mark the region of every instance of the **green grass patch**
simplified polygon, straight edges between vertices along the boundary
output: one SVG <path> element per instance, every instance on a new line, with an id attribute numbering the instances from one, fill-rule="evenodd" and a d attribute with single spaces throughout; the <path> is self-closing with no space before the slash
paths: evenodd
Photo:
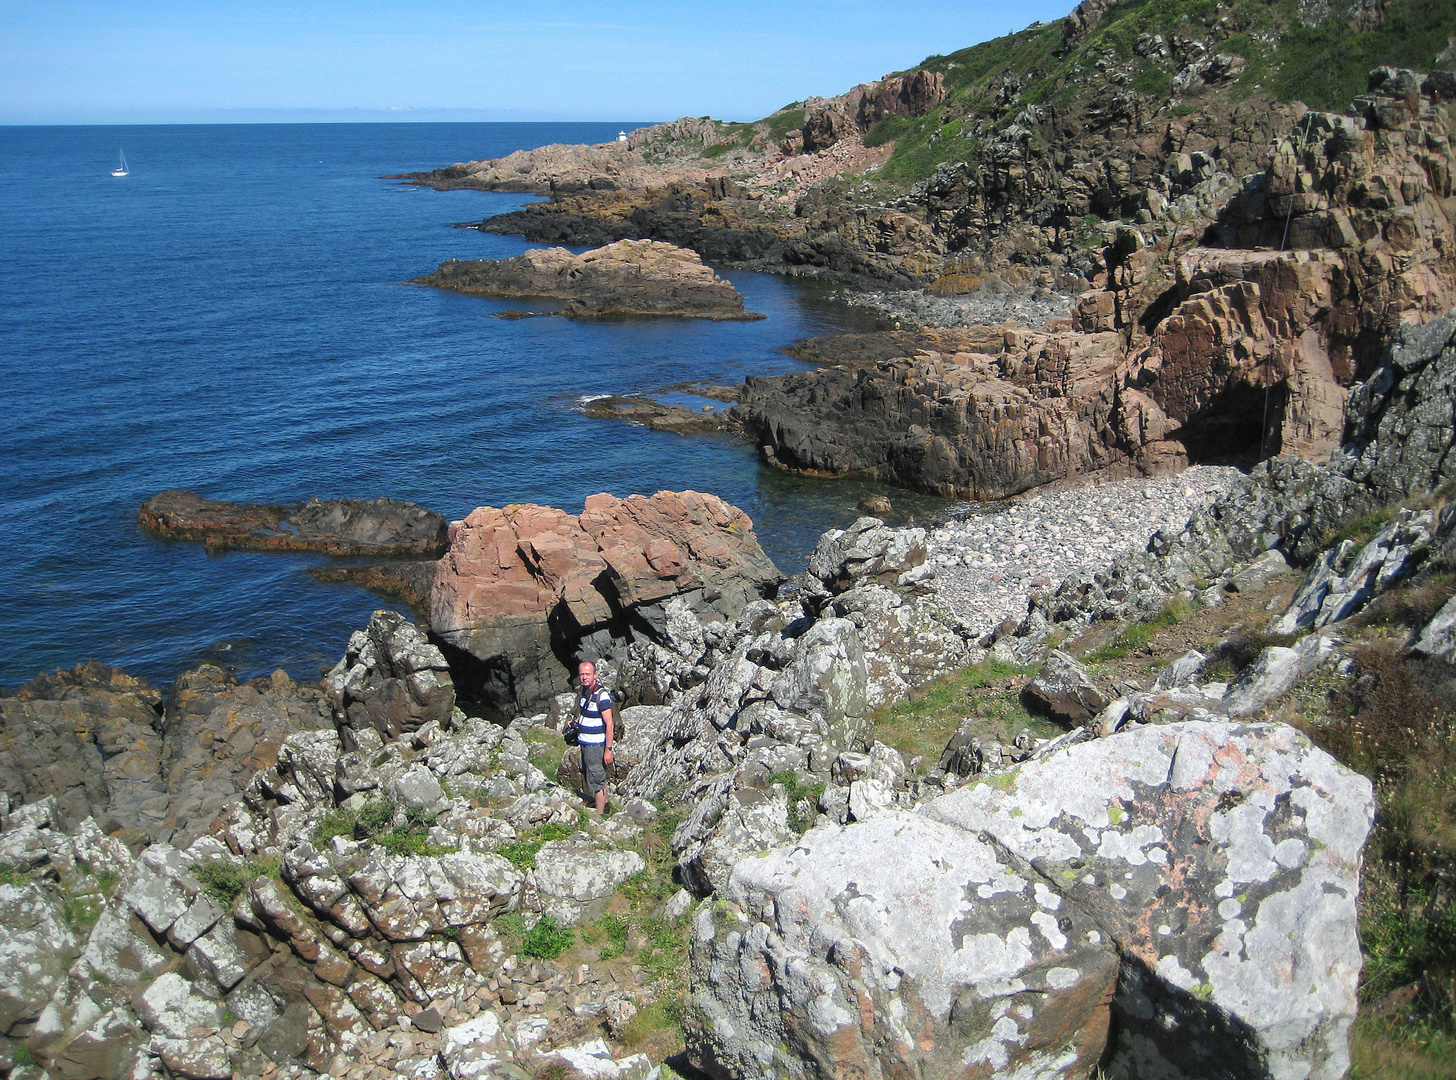
<path id="1" fill-rule="evenodd" d="M 28 883 L 30 879 L 27 873 L 17 867 L 3 864 L 0 868 L 0 885 L 22 886 Z"/>
<path id="2" fill-rule="evenodd" d="M 394 825 L 399 816 L 397 804 L 389 796 L 375 795 L 356 810 L 345 807 L 337 807 L 329 811 L 314 831 L 313 841 L 316 846 L 323 846 L 336 836 L 345 836 L 362 841 L 371 841 L 387 853 L 397 856 L 430 857 L 453 853 L 459 850 L 457 846 L 434 843 L 428 839 L 428 831 L 438 816 L 413 807 L 405 811 L 402 824 Z"/>
<path id="3" fill-rule="evenodd" d="M 105 897 L 95 893 L 67 896 L 66 909 L 66 919 L 74 926 L 84 930 L 94 927 L 105 907 Z"/>
<path id="4" fill-rule="evenodd" d="M 915 690 L 908 700 L 875 712 L 875 737 L 900 751 L 908 760 L 918 756 L 925 758 L 925 768 L 936 763 L 947 741 L 965 718 L 978 720 L 983 730 L 981 738 L 1010 743 L 1024 726 L 1041 738 L 1061 733 L 1054 725 L 1029 713 L 1019 699 L 1019 684 L 1034 671 L 995 661 L 988 661 L 946 675 Z"/>
<path id="5" fill-rule="evenodd" d="M 597 924 L 607 941 L 600 953 L 600 960 L 609 960 L 623 955 L 627 950 L 629 937 L 627 920 L 619 915 L 606 915 Z"/>
<path id="6" fill-rule="evenodd" d="M 17 1042 L 10 1048 L 10 1057 L 12 1068 L 30 1068 L 35 1067 L 39 1064 L 30 1049 L 23 1043 Z"/>
<path id="7" fill-rule="evenodd" d="M 1351 1065 L 1346 1080 L 1456 1080 L 1456 1036 L 1438 1026 L 1419 1021 L 1413 1022 L 1406 1016 L 1388 1017 L 1360 1017 L 1352 1028 L 1350 1039 Z"/>
<path id="8" fill-rule="evenodd" d="M 866 146 L 876 147 L 895 140 L 914 129 L 914 123 L 910 119 L 896 115 L 890 115 L 879 120 L 866 131 L 863 140 Z"/>
<path id="9" fill-rule="evenodd" d="M 222 859 L 194 865 L 191 872 L 206 894 L 225 909 L 230 908 L 238 896 L 249 883 L 260 876 L 277 877 L 279 870 L 278 863 L 269 861 L 251 860 L 239 864 Z"/>
<path id="10" fill-rule="evenodd" d="M 569 927 L 559 925 L 554 919 L 548 916 L 543 916 L 536 925 L 524 934 L 521 939 L 520 951 L 526 955 L 543 959 L 555 960 L 575 942 L 575 932 Z"/>
<path id="11" fill-rule="evenodd" d="M 570 837 L 574 830 L 569 826 L 559 823 L 549 823 L 542 826 L 532 834 L 498 848 L 497 853 L 522 870 L 535 869 L 535 859 L 541 848 L 546 842 L 563 840 Z"/>
<path id="12" fill-rule="evenodd" d="M 1131 623 L 1120 631 L 1107 643 L 1088 654 L 1087 658 L 1095 663 L 1125 658 L 1132 653 L 1144 651 L 1159 633 L 1176 625 L 1192 611 L 1191 602 L 1175 598 L 1155 614 Z"/>
<path id="13" fill-rule="evenodd" d="M 805 110 L 796 103 L 764 119 L 761 123 L 766 125 L 769 136 L 776 141 L 784 139 L 790 131 L 803 128 L 806 116 Z"/>

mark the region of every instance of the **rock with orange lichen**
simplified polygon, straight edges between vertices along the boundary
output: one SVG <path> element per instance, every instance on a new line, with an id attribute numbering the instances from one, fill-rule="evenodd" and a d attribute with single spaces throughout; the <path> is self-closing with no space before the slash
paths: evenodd
<path id="1" fill-rule="evenodd" d="M 750 602 L 776 586 L 781 576 L 753 536 L 751 520 L 738 509 L 712 495 L 685 490 L 619 499 L 605 493 L 588 497 L 581 515 L 531 504 L 479 508 L 450 527 L 450 547 L 438 566 L 431 594 L 431 629 L 461 662 L 455 665 L 457 693 L 509 710 L 543 701 L 569 688 L 568 677 L 578 658 L 601 657 L 638 638 L 666 643 L 670 636 L 667 602 L 679 598 L 702 620 L 731 620 Z"/>

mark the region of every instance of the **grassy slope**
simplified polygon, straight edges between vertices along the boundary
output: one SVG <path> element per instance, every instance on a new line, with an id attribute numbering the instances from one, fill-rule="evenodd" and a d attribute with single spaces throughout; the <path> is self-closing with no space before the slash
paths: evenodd
<path id="1" fill-rule="evenodd" d="M 1176 63 L 1138 55 L 1139 37 L 1155 34 L 1203 41 L 1212 51 L 1241 55 L 1248 63 L 1240 78 L 1223 92 L 1235 98 L 1259 95 L 1287 101 L 1299 100 L 1316 109 L 1342 110 L 1365 88 L 1367 72 L 1382 63 L 1425 70 L 1456 32 L 1456 7 L 1447 0 L 1390 0 L 1382 24 L 1365 32 L 1350 29 L 1351 0 L 1330 0 L 1327 17 L 1312 27 L 1300 21 L 1297 0 L 1123 0 L 1066 55 L 1059 55 L 1063 42 L 1062 22 L 1040 25 L 946 55 L 930 56 L 918 67 L 944 73 L 950 97 L 917 121 L 891 116 L 870 129 L 865 140 L 873 146 L 894 140 L 896 149 L 880 175 L 903 184 L 929 176 L 940 163 L 976 160 L 986 126 L 1003 128 L 1026 103 L 1067 109 L 1107 79 L 1096 67 L 1104 59 L 1129 72 L 1131 88 L 1174 116 L 1197 106 L 1170 100 Z M 1008 72 L 1022 80 L 1020 98 L 1008 108 L 997 106 L 997 89 Z M 804 117 L 797 105 L 765 119 L 779 138 Z"/>

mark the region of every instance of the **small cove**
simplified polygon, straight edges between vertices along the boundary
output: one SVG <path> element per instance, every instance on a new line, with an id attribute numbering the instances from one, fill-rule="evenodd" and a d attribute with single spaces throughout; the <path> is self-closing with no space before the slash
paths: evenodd
<path id="1" fill-rule="evenodd" d="M 163 684 L 199 658 L 229 664 L 243 678 L 280 668 L 309 679 L 339 657 L 349 634 L 385 601 L 353 586 L 318 584 L 303 571 L 321 558 L 245 553 L 209 556 L 200 547 L 150 538 L 134 522 L 140 502 L 164 487 L 189 487 L 215 498 L 279 503 L 315 497 L 401 497 L 458 518 L 477 505 L 533 501 L 579 510 L 586 495 L 691 488 L 711 491 L 746 509 L 780 568 L 794 572 L 822 530 L 850 521 L 866 485 L 796 479 L 763 467 L 741 439 L 667 434 L 585 418 L 580 403 L 588 395 L 650 393 L 685 383 L 737 385 L 747 374 L 776 374 L 804 367 L 778 350 L 797 338 L 865 327 L 866 315 L 827 299 L 829 291 L 765 275 L 725 271 L 763 322 L 610 321 L 493 318 L 500 311 L 537 305 L 460 296 L 402 283 L 449 258 L 505 257 L 531 246 L 520 239 L 449 227 L 523 204 L 530 196 L 422 190 L 379 177 L 556 141 L 589 142 L 614 137 L 619 124 L 365 124 L 24 128 L 0 129 L 0 171 L 7 256 L 0 266 L 0 372 L 9 391 L 0 449 L 5 511 L 0 523 L 0 685 L 18 685 L 40 672 L 94 657 Z M 923 516 L 940 502 L 892 492 L 897 505 Z M 132 176 L 111 178 L 118 143 L 126 150 Z"/>

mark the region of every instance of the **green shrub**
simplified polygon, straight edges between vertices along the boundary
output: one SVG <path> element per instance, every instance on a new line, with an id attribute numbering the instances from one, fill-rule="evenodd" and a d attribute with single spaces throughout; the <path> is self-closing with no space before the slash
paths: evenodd
<path id="1" fill-rule="evenodd" d="M 392 825 L 397 809 L 395 801 L 387 796 L 378 795 L 369 799 L 357 813 L 357 824 L 364 838 L 371 837 L 389 829 Z"/>
<path id="2" fill-rule="evenodd" d="M 575 939 L 574 931 L 569 927 L 560 926 L 555 920 L 548 916 L 543 916 L 537 924 L 521 938 L 521 952 L 527 955 L 543 959 L 554 960 L 573 944 Z"/>
<path id="3" fill-rule="evenodd" d="M 193 866 L 192 873 L 202 887 L 205 893 L 225 909 L 231 907 L 237 897 L 249 883 L 259 876 L 275 876 L 278 870 L 276 862 L 247 861 L 238 865 L 223 858 Z"/>
<path id="4" fill-rule="evenodd" d="M 11 1065 L 16 1068 L 34 1068 L 38 1063 L 30 1049 L 23 1043 L 16 1042 L 12 1047 L 10 1051 Z"/>
<path id="5" fill-rule="evenodd" d="M 358 816 L 356 812 L 343 807 L 335 807 L 328 812 L 314 831 L 313 844 L 321 847 L 337 836 L 354 837 Z"/>

